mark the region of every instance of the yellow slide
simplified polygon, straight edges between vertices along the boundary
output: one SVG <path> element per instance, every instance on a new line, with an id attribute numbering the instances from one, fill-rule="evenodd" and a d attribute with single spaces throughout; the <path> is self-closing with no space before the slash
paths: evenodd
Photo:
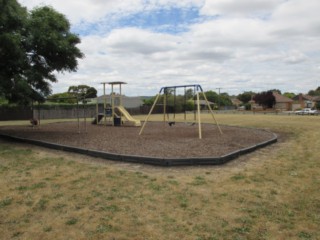
<path id="1" fill-rule="evenodd" d="M 129 122 L 133 124 L 133 126 L 137 126 L 140 127 L 141 125 L 141 121 L 133 118 L 126 109 L 122 106 L 116 106 L 118 107 L 114 107 L 119 110 L 119 111 L 127 120 Z"/>

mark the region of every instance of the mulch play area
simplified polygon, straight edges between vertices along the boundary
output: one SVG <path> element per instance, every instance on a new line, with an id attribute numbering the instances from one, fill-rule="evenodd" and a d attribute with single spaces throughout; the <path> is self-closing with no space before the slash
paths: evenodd
<path id="1" fill-rule="evenodd" d="M 277 140 L 275 134 L 265 130 L 239 127 L 225 126 L 220 126 L 223 134 L 221 135 L 216 125 L 210 124 L 202 124 L 202 139 L 198 139 L 198 124 L 191 125 L 184 123 L 177 123 L 171 126 L 162 122 L 149 122 L 147 123 L 142 135 L 139 135 L 140 127 L 119 126 L 115 127 L 100 125 L 93 125 L 87 122 L 85 126 L 83 122 L 80 123 L 80 134 L 78 131 L 78 122 L 65 122 L 58 123 L 44 124 L 38 127 L 24 126 L 6 126 L 0 128 L 0 134 L 21 138 L 41 141 L 84 149 L 93 150 L 110 153 L 116 155 L 138 156 L 165 159 L 218 158 L 237 151 L 248 152 L 243 150 L 259 145 L 259 147 L 264 146 L 266 142 L 274 143 Z"/>

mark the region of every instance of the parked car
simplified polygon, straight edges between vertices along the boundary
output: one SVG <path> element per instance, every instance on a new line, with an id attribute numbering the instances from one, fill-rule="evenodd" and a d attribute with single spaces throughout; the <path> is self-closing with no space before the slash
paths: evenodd
<path id="1" fill-rule="evenodd" d="M 304 108 L 304 109 L 297 111 L 295 111 L 295 114 L 302 115 L 317 115 L 320 113 L 316 110 L 312 110 L 311 108 Z"/>

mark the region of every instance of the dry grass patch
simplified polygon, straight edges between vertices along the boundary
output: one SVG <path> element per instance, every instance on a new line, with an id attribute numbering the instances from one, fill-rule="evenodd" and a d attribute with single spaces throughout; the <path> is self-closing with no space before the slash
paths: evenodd
<path id="1" fill-rule="evenodd" d="M 63 153 L 25 145 L 16 145 L 6 142 L 0 142 L 0 237 L 6 239 L 198 239 L 319 239 L 320 213 L 319 172 L 320 168 L 319 155 L 320 124 L 319 117 L 310 116 L 227 115 L 216 115 L 220 124 L 265 128 L 281 134 L 279 143 L 237 159 L 224 166 L 168 168 L 163 168 L 102 161 L 82 156 Z M 203 120 L 208 121 L 210 116 L 206 116 Z"/>

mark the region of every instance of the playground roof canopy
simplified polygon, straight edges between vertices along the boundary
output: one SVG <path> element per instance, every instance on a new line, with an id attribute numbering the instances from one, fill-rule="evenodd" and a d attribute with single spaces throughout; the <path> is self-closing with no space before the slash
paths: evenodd
<path id="1" fill-rule="evenodd" d="M 128 84 L 126 82 L 116 81 L 112 82 L 108 82 L 109 85 L 115 85 L 124 84 Z"/>
<path id="2" fill-rule="evenodd" d="M 112 82 L 101 82 L 101 84 L 117 85 L 126 84 L 128 84 L 126 82 L 116 81 Z"/>

